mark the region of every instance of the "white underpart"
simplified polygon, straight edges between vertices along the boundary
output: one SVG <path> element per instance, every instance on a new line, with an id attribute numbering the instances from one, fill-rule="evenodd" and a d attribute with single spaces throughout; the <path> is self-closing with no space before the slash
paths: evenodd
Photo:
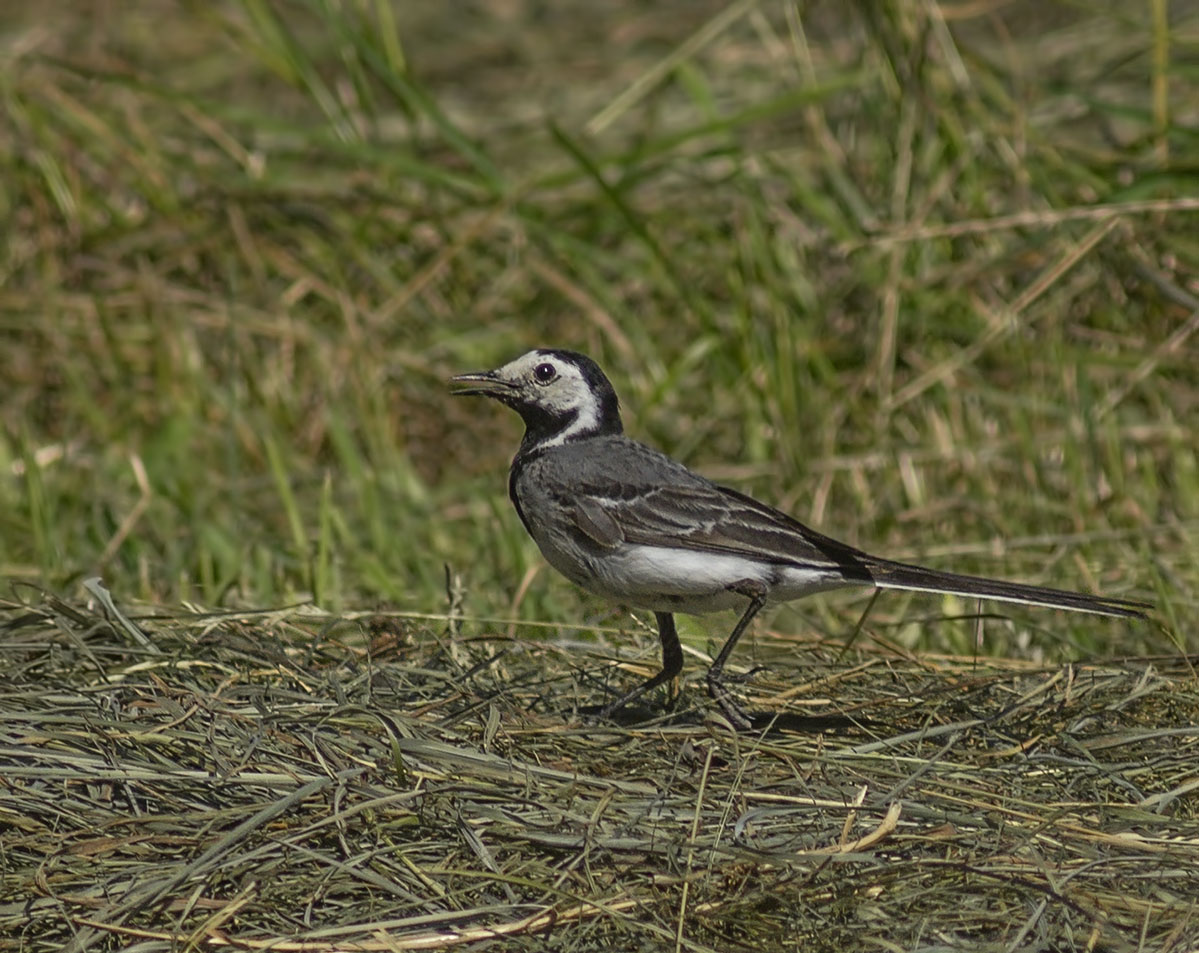
<path id="1" fill-rule="evenodd" d="M 816 592 L 846 586 L 844 578 L 834 570 L 772 564 L 745 557 L 669 547 L 645 545 L 626 545 L 593 561 L 585 579 L 580 577 L 579 566 L 572 556 L 542 545 L 542 550 L 548 561 L 567 576 L 594 593 L 626 606 L 661 611 L 703 613 L 745 607 L 747 596 L 730 588 L 750 579 L 767 587 L 767 601 L 773 603 L 787 602 Z"/>

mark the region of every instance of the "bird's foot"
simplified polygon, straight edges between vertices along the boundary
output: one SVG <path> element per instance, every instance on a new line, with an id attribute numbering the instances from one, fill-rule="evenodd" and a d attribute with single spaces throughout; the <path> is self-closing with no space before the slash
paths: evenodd
<path id="1" fill-rule="evenodd" d="M 641 694 L 637 694 L 621 696 L 606 704 L 583 706 L 577 709 L 580 715 L 590 722 L 607 721 L 622 724 L 631 724 L 653 717 L 653 709 L 637 702 Z"/>
<path id="2" fill-rule="evenodd" d="M 747 731 L 754 727 L 752 716 L 740 705 L 729 691 L 722 677 L 709 674 L 707 681 L 709 695 L 717 704 L 733 726 L 738 730 Z"/>
<path id="3" fill-rule="evenodd" d="M 718 681 L 736 684 L 743 684 L 749 681 L 759 673 L 766 670 L 766 666 L 756 666 L 742 673 L 734 674 L 721 673 Z"/>
<path id="4" fill-rule="evenodd" d="M 579 713 L 590 721 L 613 721 L 624 724 L 628 724 L 655 718 L 655 707 L 642 704 L 630 704 L 633 700 L 626 697 L 621 697 L 603 706 L 587 706 L 579 709 Z M 668 715 L 672 714 L 676 711 L 682 692 L 668 692 L 661 711 Z"/>

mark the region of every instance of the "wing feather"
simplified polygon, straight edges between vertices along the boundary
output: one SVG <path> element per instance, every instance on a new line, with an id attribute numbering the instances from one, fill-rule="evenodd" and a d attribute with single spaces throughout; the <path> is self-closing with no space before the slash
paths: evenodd
<path id="1" fill-rule="evenodd" d="M 784 513 L 731 489 L 708 483 L 691 482 L 650 487 L 626 487 L 618 499 L 581 485 L 574 492 L 588 495 L 589 503 L 598 504 L 618 527 L 625 542 L 741 556 L 772 563 L 841 571 L 853 578 L 869 579 L 862 552 L 811 530 Z"/>
<path id="2" fill-rule="evenodd" d="M 736 556 L 775 565 L 840 575 L 845 581 L 892 588 L 966 595 L 1012 602 L 1051 606 L 1108 615 L 1141 617 L 1149 607 L 1143 603 L 939 571 L 879 558 L 812 530 L 790 516 L 733 489 L 714 484 L 658 452 L 619 435 L 555 447 L 552 453 L 514 461 L 511 479 L 512 495 L 520 512 L 525 494 L 541 494 L 570 521 L 572 531 L 589 545 L 612 550 L 623 543 Z"/>

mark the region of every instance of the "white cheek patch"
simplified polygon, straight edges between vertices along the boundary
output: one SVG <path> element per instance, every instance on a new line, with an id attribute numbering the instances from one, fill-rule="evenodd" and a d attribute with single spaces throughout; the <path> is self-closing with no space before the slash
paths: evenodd
<path id="1" fill-rule="evenodd" d="M 566 416 L 573 413 L 575 418 L 564 428 L 541 443 L 542 448 L 560 445 L 578 435 L 594 432 L 599 429 L 601 423 L 599 402 L 586 383 L 573 369 L 565 370 L 556 385 L 561 391 L 552 395 L 547 392 L 545 404 L 546 408 L 556 415 Z"/>
<path id="2" fill-rule="evenodd" d="M 570 424 L 549 438 L 540 443 L 540 447 L 550 447 L 563 444 L 577 435 L 596 432 L 600 423 L 598 409 L 591 403 L 578 407 L 576 416 Z"/>

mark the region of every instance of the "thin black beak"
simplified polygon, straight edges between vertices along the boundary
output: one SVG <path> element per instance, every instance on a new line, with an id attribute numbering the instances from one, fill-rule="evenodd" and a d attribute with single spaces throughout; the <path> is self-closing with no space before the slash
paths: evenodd
<path id="1" fill-rule="evenodd" d="M 487 371 L 456 375 L 449 380 L 453 396 L 480 396 L 497 397 L 510 393 L 514 385 L 496 376 L 495 371 Z"/>

